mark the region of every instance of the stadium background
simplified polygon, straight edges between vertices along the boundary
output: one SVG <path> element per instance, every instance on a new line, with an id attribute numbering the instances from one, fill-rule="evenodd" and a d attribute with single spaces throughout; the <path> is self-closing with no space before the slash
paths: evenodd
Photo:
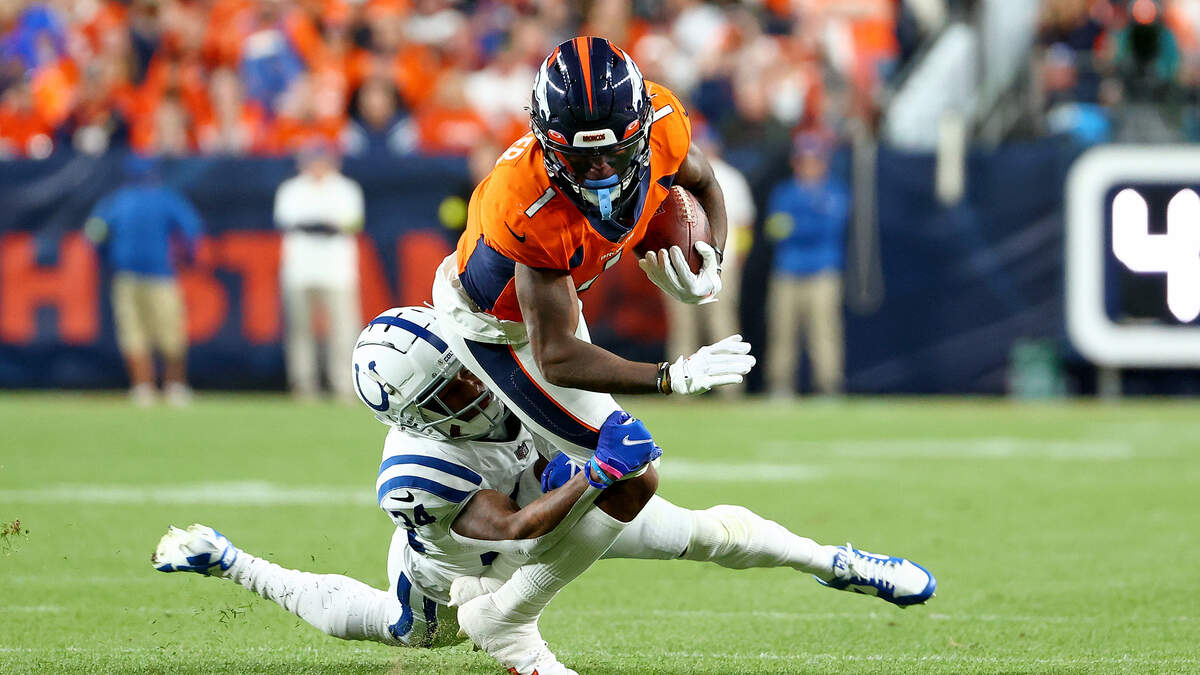
<path id="1" fill-rule="evenodd" d="M 833 168 L 853 186 L 854 211 L 846 249 L 847 391 L 845 399 L 624 398 L 665 449 L 659 493 L 686 508 L 739 503 L 815 540 L 910 556 L 938 575 L 938 596 L 929 606 L 895 611 L 874 599 L 829 591 L 790 570 L 729 571 L 687 562 L 603 561 L 565 589 L 543 616 L 543 632 L 559 656 L 585 673 L 1010 672 L 1199 672 L 1195 519 L 1200 507 L 1200 428 L 1193 399 L 1018 401 L 966 394 L 1197 393 L 1200 383 L 1184 363 L 1117 374 L 1079 354 L 1067 332 L 1068 179 L 1073 162 L 1090 147 L 1152 141 L 1152 152 L 1188 147 L 1200 133 L 1200 0 L 746 0 L 742 2 L 441 0 L 0 0 L 0 672 L 496 673 L 495 662 L 466 646 L 429 652 L 334 640 L 231 583 L 153 572 L 146 558 L 167 524 L 207 523 L 284 566 L 348 575 L 386 589 L 384 558 L 394 526 L 372 501 L 383 428 L 361 407 L 284 396 L 278 233 L 270 219 L 274 188 L 295 170 L 294 152 L 317 139 L 341 146 L 344 170 L 366 190 L 366 229 L 361 241 L 363 313 L 427 297 L 430 270 L 455 239 L 474 160 L 490 161 L 522 129 L 532 69 L 558 39 L 585 31 L 609 36 L 685 98 L 699 134 L 722 141 L 724 158 L 747 174 L 762 216 L 769 189 L 787 174 L 788 142 L 796 132 L 823 132 L 839 140 Z M 113 336 L 106 270 L 80 231 L 96 200 L 120 183 L 128 152 L 162 152 L 162 174 L 200 208 L 207 233 L 196 263 L 183 269 L 192 339 L 189 378 L 201 390 L 188 408 L 132 406 Z M 661 298 L 634 266 L 620 264 L 583 298 L 598 341 L 632 357 L 662 358 Z M 1194 337 L 1196 321 L 1173 324 L 1163 304 L 1163 274 L 1132 274 L 1106 258 L 1103 305 L 1120 328 L 1157 323 Z M 772 246 L 760 221 L 751 240 L 735 243 L 746 255 L 742 328 L 763 358 L 765 298 Z M 398 106 L 382 152 L 362 150 L 362 87 L 390 92 Z"/>
<path id="2" fill-rule="evenodd" d="M 1024 353 L 1046 361 L 1065 390 L 1088 394 L 1096 389 L 1094 370 L 1066 341 L 1063 301 L 1063 185 L 1070 163 L 1085 147 L 1107 140 L 1185 141 L 1196 133 L 1197 13 L 1195 2 L 861 0 L 857 2 L 529 2 L 189 0 L 6 2 L 0 21 L 0 89 L 0 387 L 112 388 L 124 385 L 107 303 L 106 271 L 79 236 L 94 202 L 121 182 L 120 157 L 133 150 L 166 156 L 164 176 L 198 205 L 208 237 L 198 262 L 183 272 L 192 345 L 190 377 L 201 389 L 280 388 L 284 383 L 277 282 L 278 247 L 270 212 L 273 189 L 294 170 L 289 157 L 318 138 L 346 152 L 345 172 L 365 186 L 367 207 L 362 263 L 364 317 L 390 305 L 426 300 L 431 263 L 454 243 L 470 186 L 468 155 L 494 155 L 526 128 L 526 94 L 534 67 L 559 38 L 582 32 L 606 35 L 632 52 L 650 78 L 666 82 L 687 100 L 699 136 L 715 140 L 750 182 L 760 215 L 753 239 L 729 244 L 748 258 L 741 308 L 743 329 L 754 345 L 765 345 L 763 313 L 772 248 L 761 225 L 770 188 L 788 175 L 788 139 L 801 132 L 828 133 L 840 142 L 833 169 L 852 184 L 856 210 L 847 240 L 847 391 L 854 393 L 1004 393 Z M 631 358 L 663 358 L 660 299 L 629 261 L 584 298 L 598 341 Z M 370 86 L 386 90 L 396 106 L 383 150 L 362 145 L 362 91 Z M 1196 379 L 1184 372 L 1127 372 L 1126 392 L 1196 392 Z M 1129 32 L 1144 23 L 1167 35 L 1150 75 L 1131 65 Z"/>

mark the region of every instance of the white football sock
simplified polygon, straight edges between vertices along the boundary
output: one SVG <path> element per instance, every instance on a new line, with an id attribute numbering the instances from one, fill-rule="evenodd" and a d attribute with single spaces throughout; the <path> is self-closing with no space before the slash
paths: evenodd
<path id="1" fill-rule="evenodd" d="M 576 525 L 552 547 L 539 556 L 538 560 L 519 567 L 507 582 L 492 594 L 494 604 L 504 615 L 522 621 L 535 621 L 559 590 L 586 570 L 609 548 L 628 524 L 613 518 L 598 508 L 591 508 L 581 517 Z"/>
<path id="2" fill-rule="evenodd" d="M 615 558 L 668 560 L 680 558 L 689 545 L 693 531 L 693 512 L 678 506 L 655 494 L 603 556 L 606 560 Z"/>
<path id="3" fill-rule="evenodd" d="M 393 636 L 388 629 L 389 623 L 398 617 L 390 617 L 389 613 L 396 605 L 389 594 L 354 579 L 342 575 L 310 573 L 286 568 L 241 551 L 233 565 L 222 575 L 239 583 L 248 589 L 274 602 L 330 636 L 350 640 L 370 640 L 395 645 L 405 644 Z"/>
<path id="4" fill-rule="evenodd" d="M 708 561 L 730 569 L 763 568 L 786 566 L 827 579 L 832 578 L 832 565 L 836 547 L 820 545 L 811 539 L 798 536 L 774 521 L 767 520 L 741 506 L 719 505 L 702 511 L 683 511 L 690 515 L 691 531 L 690 540 L 682 557 L 689 560 Z"/>

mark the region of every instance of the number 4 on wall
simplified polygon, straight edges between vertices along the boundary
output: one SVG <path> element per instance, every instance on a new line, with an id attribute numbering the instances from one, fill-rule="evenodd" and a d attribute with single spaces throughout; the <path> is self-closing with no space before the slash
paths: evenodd
<path id="1" fill-rule="evenodd" d="M 1149 207 L 1142 195 L 1132 189 L 1124 189 L 1115 196 L 1112 203 L 1112 245 L 1114 255 L 1130 270 L 1139 273 L 1165 273 L 1167 280 L 1167 305 L 1172 314 L 1182 322 L 1190 322 L 1200 316 L 1200 196 L 1191 189 L 1180 190 L 1169 201 L 1167 211 L 1167 230 L 1165 234 L 1149 234 Z"/>

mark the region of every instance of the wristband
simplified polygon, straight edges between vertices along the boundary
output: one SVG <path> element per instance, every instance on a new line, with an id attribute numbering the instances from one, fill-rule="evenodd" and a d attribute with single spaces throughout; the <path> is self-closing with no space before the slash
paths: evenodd
<path id="1" fill-rule="evenodd" d="M 670 395 L 672 392 L 670 377 L 669 362 L 664 361 L 659 364 L 657 373 L 656 384 L 659 392 L 665 395 Z"/>
<path id="2" fill-rule="evenodd" d="M 602 490 L 612 485 L 615 480 L 600 467 L 594 456 L 588 462 L 585 469 L 584 474 L 587 481 L 591 486 Z M 599 482 L 592 478 L 593 474 L 599 477 Z"/>

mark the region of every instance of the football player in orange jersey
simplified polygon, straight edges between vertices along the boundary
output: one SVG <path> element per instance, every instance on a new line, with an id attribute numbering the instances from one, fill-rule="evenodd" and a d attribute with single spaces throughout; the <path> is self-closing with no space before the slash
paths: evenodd
<path id="1" fill-rule="evenodd" d="M 717 247 L 696 243 L 704 262 L 698 274 L 690 269 L 680 248 L 649 253 L 639 263 L 651 280 L 675 299 L 693 304 L 714 301 L 721 288 L 719 260 L 727 229 L 723 197 L 707 159 L 690 141 L 690 124 L 683 106 L 668 88 L 644 80 L 630 56 L 603 38 L 578 37 L 559 44 L 542 65 L 536 77 L 531 104 L 531 132 L 510 146 L 471 196 L 467 226 L 456 251 L 437 269 L 433 298 L 453 353 L 518 415 L 528 428 L 582 465 L 593 456 L 602 423 L 619 408 L 612 393 L 698 394 L 720 385 L 740 382 L 754 364 L 749 345 L 735 335 L 672 363 L 633 363 L 591 343 L 577 296 L 642 239 L 651 218 L 675 183 L 693 193 L 706 212 Z M 555 593 L 599 558 L 654 494 L 658 477 L 651 466 L 625 475 L 604 466 L 599 479 L 608 489 L 551 552 L 517 571 L 499 590 L 463 602 L 459 623 L 468 636 L 509 668 L 531 651 L 547 652 L 537 630 L 537 618 Z M 543 674 L 562 666 L 549 657 L 542 667 Z"/>

